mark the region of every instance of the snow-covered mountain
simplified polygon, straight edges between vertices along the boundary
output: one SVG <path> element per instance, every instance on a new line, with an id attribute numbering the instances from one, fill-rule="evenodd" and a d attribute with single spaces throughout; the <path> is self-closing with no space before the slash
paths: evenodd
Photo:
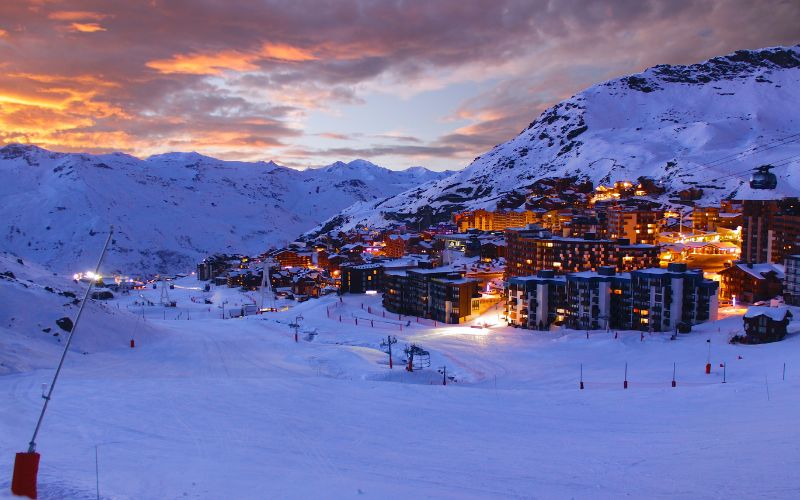
<path id="1" fill-rule="evenodd" d="M 356 204 L 317 228 L 313 233 L 350 228 L 360 224 L 380 226 L 396 221 L 415 221 L 423 214 L 433 220 L 447 220 L 452 212 L 467 209 L 521 206 L 531 187 L 543 179 L 575 176 L 598 185 L 650 176 L 667 189 L 661 200 L 673 199 L 678 191 L 692 187 L 703 189 L 702 203 L 715 203 L 724 198 L 761 198 L 800 194 L 800 162 L 788 163 L 800 159 L 800 46 L 738 52 L 690 66 L 659 65 L 634 75 L 600 83 L 548 109 L 515 138 L 478 157 L 470 166 L 445 178 L 383 200 Z M 749 170 L 763 163 L 776 163 L 779 186 L 775 192 L 755 191 L 748 188 Z"/>
<path id="2" fill-rule="evenodd" d="M 103 242 L 102 234 L 112 223 L 116 228 L 116 236 L 107 260 L 110 268 L 133 274 L 189 270 L 197 260 L 213 252 L 259 252 L 293 239 L 351 204 L 385 197 L 447 175 L 414 167 L 404 171 L 392 171 L 362 160 L 346 163 L 338 162 L 320 169 L 294 170 L 269 162 L 251 163 L 219 160 L 194 153 L 167 153 L 142 160 L 120 153 L 101 155 L 56 153 L 33 146 L 13 144 L 0 148 L 0 173 L 5 181 L 0 185 L 0 218 L 5 221 L 4 233 L 0 238 L 0 249 L 40 263 L 60 272 L 70 273 L 88 270 L 96 259 Z"/>

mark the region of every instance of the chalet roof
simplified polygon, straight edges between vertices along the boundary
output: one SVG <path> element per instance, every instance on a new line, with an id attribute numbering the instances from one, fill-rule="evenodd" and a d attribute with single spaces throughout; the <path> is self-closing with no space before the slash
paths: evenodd
<path id="1" fill-rule="evenodd" d="M 418 236 L 417 234 L 405 233 L 402 234 L 392 234 L 388 235 L 389 240 L 390 239 L 395 240 L 401 239 L 406 241 L 410 239 Z"/>
<path id="2" fill-rule="evenodd" d="M 757 279 L 765 279 L 767 274 L 770 272 L 774 272 L 776 274 L 776 278 L 780 279 L 784 279 L 785 275 L 784 266 L 779 264 L 765 263 L 744 264 L 740 263 L 735 266 L 754 277 Z"/>
<path id="3" fill-rule="evenodd" d="M 788 317 L 791 318 L 792 314 L 787 307 L 778 307 L 756 306 L 750 306 L 744 316 L 744 318 L 753 318 L 761 316 L 765 316 L 768 317 L 774 321 L 782 321 Z"/>

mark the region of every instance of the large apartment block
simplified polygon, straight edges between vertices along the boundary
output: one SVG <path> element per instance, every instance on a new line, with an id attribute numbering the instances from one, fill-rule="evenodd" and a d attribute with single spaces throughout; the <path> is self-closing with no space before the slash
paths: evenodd
<path id="1" fill-rule="evenodd" d="M 530 329 L 546 330 L 554 323 L 560 323 L 564 321 L 566 312 L 565 305 L 566 277 L 562 275 L 556 276 L 553 270 L 540 270 L 536 276 L 516 277 L 510 279 L 507 286 L 506 315 L 510 324 Z"/>
<path id="2" fill-rule="evenodd" d="M 483 231 L 500 231 L 512 227 L 519 227 L 533 223 L 541 217 L 535 212 L 529 210 L 519 211 L 489 211 L 482 209 L 455 214 L 453 218 L 459 232 L 465 232 L 471 229 L 477 229 Z"/>
<path id="3" fill-rule="evenodd" d="M 704 278 L 701 270 L 688 270 L 685 264 L 671 263 L 667 269 L 653 268 L 617 274 L 612 267 L 603 267 L 597 270 L 566 274 L 562 281 L 553 276 L 546 275 L 524 278 L 511 278 L 507 292 L 507 317 L 510 324 L 526 328 L 545 329 L 551 323 L 562 323 L 573 329 L 622 329 L 646 331 L 671 331 L 716 318 L 718 307 L 717 293 L 718 283 Z"/>
<path id="4" fill-rule="evenodd" d="M 659 210 L 644 209 L 619 205 L 614 205 L 607 208 L 607 218 L 608 236 L 613 239 L 618 238 L 626 238 L 636 244 L 647 244 L 654 245 L 658 242 L 659 226 L 660 222 L 663 217 L 663 211 Z"/>
<path id="5" fill-rule="evenodd" d="M 554 270 L 557 274 L 595 270 L 604 266 L 613 266 L 622 270 L 631 270 L 657 266 L 658 262 L 658 247 L 654 245 L 640 244 L 631 244 L 630 240 L 623 238 L 615 240 L 596 239 L 593 234 L 588 233 L 582 238 L 566 238 L 553 236 L 551 232 L 535 225 L 530 225 L 524 228 L 512 228 L 506 230 L 506 246 L 507 277 L 533 276 L 540 270 Z"/>
<path id="6" fill-rule="evenodd" d="M 742 237 L 742 250 L 741 257 L 744 262 L 759 263 L 783 263 L 785 256 L 800 252 L 800 200 L 796 198 L 786 198 L 779 200 L 743 200 L 743 207 L 742 220 L 743 224 Z"/>
<path id="7" fill-rule="evenodd" d="M 418 269 L 405 271 L 387 271 L 384 278 L 385 292 L 383 296 L 383 304 L 388 312 L 431 319 L 445 323 L 461 323 L 472 317 L 473 313 L 478 311 L 481 303 L 477 280 L 465 279 L 457 272 Z"/>
<path id="8" fill-rule="evenodd" d="M 788 255 L 785 259 L 784 295 L 783 296 L 786 303 L 791 305 L 800 306 L 800 255 Z"/>

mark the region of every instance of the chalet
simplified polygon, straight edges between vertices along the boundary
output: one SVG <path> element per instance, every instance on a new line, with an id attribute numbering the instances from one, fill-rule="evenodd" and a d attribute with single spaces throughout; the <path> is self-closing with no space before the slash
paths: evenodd
<path id="1" fill-rule="evenodd" d="M 411 233 L 405 233 L 401 234 L 389 234 L 383 239 L 384 246 L 381 253 L 389 257 L 398 258 L 403 256 L 408 252 L 408 248 L 410 244 L 421 239 L 419 235 Z"/>
<path id="2" fill-rule="evenodd" d="M 740 302 L 751 304 L 758 301 L 768 300 L 782 294 L 783 289 L 784 269 L 782 265 L 767 263 L 739 263 L 719 272 L 721 279 L 721 285 L 720 298 L 731 301 L 735 299 Z"/>
<path id="3" fill-rule="evenodd" d="M 353 256 L 361 256 L 367 248 L 364 244 L 358 243 L 351 243 L 345 245 L 340 248 L 340 253 L 344 255 Z"/>
<path id="4" fill-rule="evenodd" d="M 319 284 L 319 273 L 315 272 L 304 274 L 299 274 L 293 277 L 291 289 L 293 294 L 297 296 L 318 297 L 320 289 Z"/>
<path id="5" fill-rule="evenodd" d="M 782 340 L 786 335 L 787 331 L 787 327 L 793 315 L 787 307 L 767 307 L 751 306 L 745 314 L 743 318 L 744 324 L 745 337 L 741 340 L 745 343 L 755 344 L 773 342 Z"/>

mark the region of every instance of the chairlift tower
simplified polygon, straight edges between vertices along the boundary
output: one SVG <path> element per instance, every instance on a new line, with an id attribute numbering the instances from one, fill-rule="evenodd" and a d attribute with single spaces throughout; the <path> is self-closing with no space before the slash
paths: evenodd
<path id="1" fill-rule="evenodd" d="M 170 299 L 168 291 L 166 282 L 162 276 L 161 281 L 161 287 L 160 302 L 162 306 L 168 307 L 172 307 L 172 302 Z"/>

